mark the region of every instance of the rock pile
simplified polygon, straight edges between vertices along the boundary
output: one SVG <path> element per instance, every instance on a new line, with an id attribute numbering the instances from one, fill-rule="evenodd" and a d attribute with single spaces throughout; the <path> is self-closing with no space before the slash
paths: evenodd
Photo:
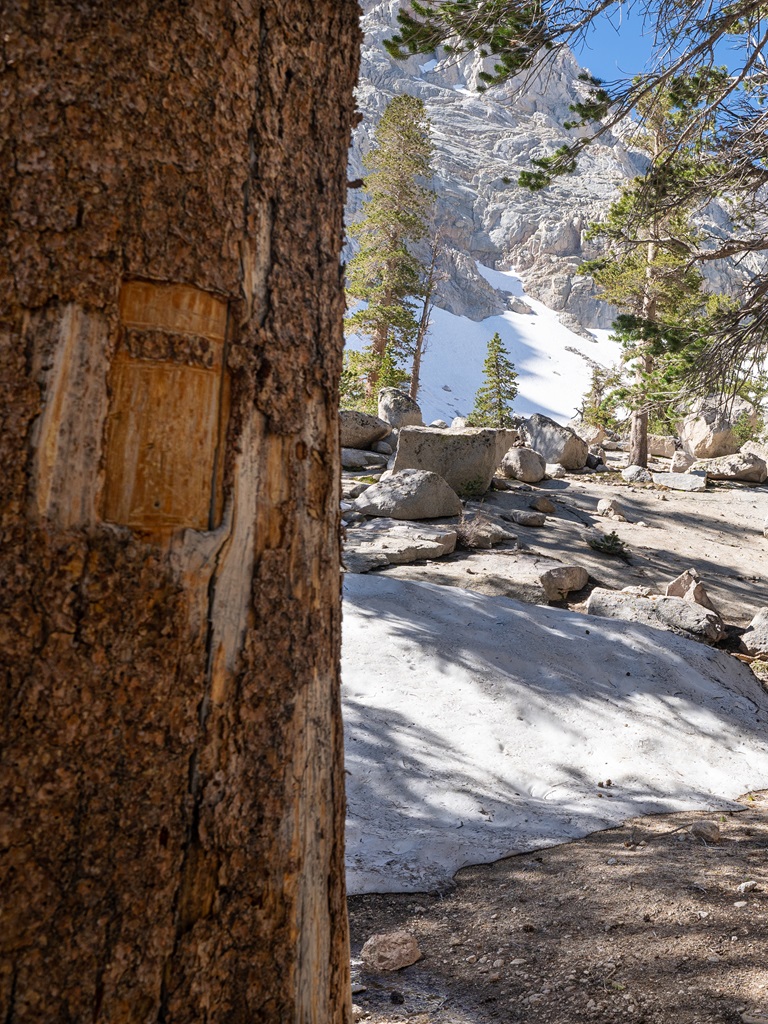
<path id="1" fill-rule="evenodd" d="M 342 516 L 346 524 L 344 568 L 356 573 L 382 570 L 402 578 L 436 582 L 534 603 L 573 602 L 583 589 L 580 607 L 589 614 L 647 624 L 713 645 L 722 642 L 728 630 L 694 569 L 688 569 L 655 592 L 647 586 L 595 585 L 602 573 L 589 577 L 595 559 L 631 562 L 632 552 L 626 542 L 635 530 L 647 526 L 625 501 L 609 496 L 596 501 L 590 516 L 578 515 L 584 546 L 583 564 L 557 559 L 557 540 L 550 539 L 565 505 L 557 490 L 535 493 L 545 482 L 594 471 L 590 457 L 613 479 L 626 481 L 625 494 L 637 487 L 655 489 L 662 500 L 667 489 L 703 493 L 711 480 L 718 486 L 760 487 L 768 481 L 768 445 L 749 441 L 730 453 L 699 460 L 681 450 L 682 438 L 654 437 L 650 469 L 626 465 L 626 444 L 599 431 L 591 434 L 577 421 L 581 434 L 538 414 L 518 421 L 516 430 L 472 429 L 461 423 L 422 426 L 419 406 L 396 388 L 382 393 L 378 417 L 345 411 L 341 415 L 342 461 Z M 768 657 L 768 608 L 755 616 L 740 645 L 747 658 Z M 604 522 L 632 527 L 620 537 Z M 542 529 L 547 537 L 543 550 L 534 534 Z M 528 552 L 527 542 L 540 550 Z"/>

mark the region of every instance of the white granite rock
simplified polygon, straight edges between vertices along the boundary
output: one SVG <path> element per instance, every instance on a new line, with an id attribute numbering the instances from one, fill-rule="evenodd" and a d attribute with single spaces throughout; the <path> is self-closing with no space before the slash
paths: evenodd
<path id="1" fill-rule="evenodd" d="M 444 479 L 436 473 L 413 469 L 396 472 L 388 479 L 371 486 L 353 502 L 354 509 L 367 515 L 388 517 L 404 520 L 415 520 L 454 516 L 461 513 L 462 507 L 460 499 Z"/>

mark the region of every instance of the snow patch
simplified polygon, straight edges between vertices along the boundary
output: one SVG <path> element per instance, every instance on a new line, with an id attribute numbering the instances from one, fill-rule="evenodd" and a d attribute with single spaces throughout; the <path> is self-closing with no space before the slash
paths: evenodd
<path id="1" fill-rule="evenodd" d="M 460 867 L 567 841 L 642 814 L 731 807 L 738 794 L 768 786 L 768 696 L 747 668 L 724 653 L 655 629 L 436 586 L 368 576 L 345 577 L 342 663 L 348 805 L 347 862 L 349 892 L 425 891 L 443 886 Z"/>

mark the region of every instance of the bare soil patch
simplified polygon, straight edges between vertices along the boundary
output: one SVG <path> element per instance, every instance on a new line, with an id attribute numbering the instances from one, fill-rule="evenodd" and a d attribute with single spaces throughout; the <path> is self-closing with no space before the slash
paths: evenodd
<path id="1" fill-rule="evenodd" d="M 548 1024 L 631 1020 L 651 1024 L 768 1021 L 768 958 L 768 791 L 743 796 L 744 812 L 671 814 L 632 819 L 620 828 L 593 834 L 582 840 L 459 871 L 450 892 L 426 894 L 364 895 L 350 898 L 354 995 L 357 1018 L 377 1024 L 489 1024 L 503 1021 Z M 424 957 L 415 965 L 390 974 L 368 972 L 360 962 L 360 949 L 370 934 L 406 929 L 416 937 Z M 692 834 L 689 827 L 701 820 L 718 823 L 721 841 L 710 843 Z"/>

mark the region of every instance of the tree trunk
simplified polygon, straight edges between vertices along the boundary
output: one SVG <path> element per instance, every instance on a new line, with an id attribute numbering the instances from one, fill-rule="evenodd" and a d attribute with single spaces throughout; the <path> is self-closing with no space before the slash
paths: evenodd
<path id="1" fill-rule="evenodd" d="M 0 1019 L 6 1024 L 185 1022 L 344 1022 L 350 1015 L 343 859 L 343 776 L 338 667 L 340 629 L 336 388 L 341 364 L 343 299 L 339 254 L 359 33 L 355 0 L 140 0 L 116 5 L 70 0 L 35 4 L 13 0 L 3 8 L 0 172 L 6 194 L 0 208 L 0 336 L 2 519 L 0 652 L 4 674 L 1 719 Z"/>
<path id="2" fill-rule="evenodd" d="M 646 468 L 648 461 L 648 405 L 644 397 L 643 406 L 632 411 L 630 421 L 629 465 L 635 465 Z M 657 247 L 653 240 L 649 240 L 646 247 L 645 284 L 642 305 L 642 316 L 645 321 L 652 321 L 656 318 L 657 307 L 654 288 L 654 265 Z M 643 343 L 638 360 L 636 372 L 636 382 L 641 386 L 647 374 L 652 372 L 654 364 L 653 354 L 649 351 L 647 343 Z M 654 222 L 653 229 L 655 234 L 658 233 L 658 225 Z"/>
<path id="3" fill-rule="evenodd" d="M 430 248 L 430 261 L 424 285 L 424 292 L 422 309 L 415 341 L 411 369 L 411 376 L 409 392 L 411 399 L 417 401 L 420 384 L 420 373 L 422 357 L 425 349 L 425 344 L 430 325 L 430 319 L 433 307 L 431 300 L 434 290 L 436 278 L 437 260 L 441 250 L 439 235 L 433 238 Z"/>

